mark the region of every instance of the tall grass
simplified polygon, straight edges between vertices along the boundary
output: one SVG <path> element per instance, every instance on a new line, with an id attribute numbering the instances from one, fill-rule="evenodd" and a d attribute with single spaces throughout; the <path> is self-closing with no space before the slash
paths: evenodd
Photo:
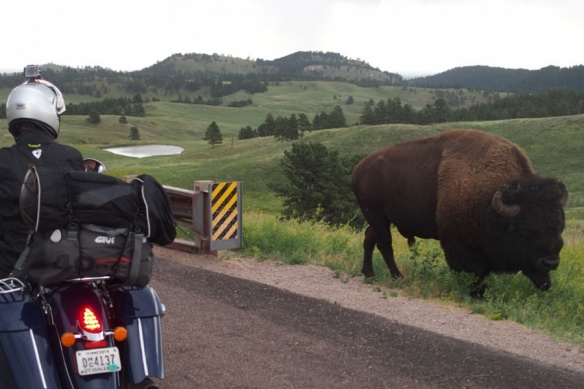
<path id="1" fill-rule="evenodd" d="M 323 223 L 313 221 L 283 220 L 272 214 L 252 211 L 245 213 L 243 227 L 244 247 L 243 252 L 254 256 L 261 260 L 268 259 L 290 264 L 304 264 L 308 263 L 325 266 L 352 274 L 358 274 L 360 267 L 359 261 L 351 260 L 360 256 L 360 239 L 354 231 L 348 227 L 338 228 L 333 229 Z"/>
<path id="2" fill-rule="evenodd" d="M 412 297 L 453 301 L 475 313 L 484 315 L 493 320 L 510 320 L 584 347 L 584 222 L 570 221 L 564 234 L 566 245 L 562 253 L 561 267 L 552 272 L 552 290 L 543 293 L 536 290 L 529 279 L 520 273 L 491 275 L 487 279 L 488 290 L 483 300 L 471 299 L 469 292 L 474 278 L 470 275 L 451 271 L 446 264 L 438 242 L 431 240 L 418 240 L 412 251 L 408 248 L 406 240 L 393 231 L 396 262 L 404 275 L 403 279 L 395 280 L 391 277 L 383 260 L 376 249 L 374 257 L 375 280 L 363 280 L 395 289 Z M 361 276 L 363 232 L 344 227 L 332 228 L 322 223 L 310 221 L 280 220 L 272 214 L 252 211 L 246 213 L 243 231 L 244 246 L 241 251 L 262 260 L 268 259 L 290 264 L 310 264 L 321 265 L 352 276 Z"/>

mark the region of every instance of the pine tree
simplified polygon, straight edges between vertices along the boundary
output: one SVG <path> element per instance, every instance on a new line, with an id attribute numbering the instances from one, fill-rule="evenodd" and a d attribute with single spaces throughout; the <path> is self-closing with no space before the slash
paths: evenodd
<path id="1" fill-rule="evenodd" d="M 134 126 L 133 126 L 130 128 L 130 132 L 129 139 L 134 140 L 140 140 L 140 135 L 138 127 Z"/>
<path id="2" fill-rule="evenodd" d="M 359 155 L 341 156 L 338 151 L 328 149 L 322 144 L 318 142 L 300 142 L 292 144 L 292 149 L 284 151 L 284 156 L 279 163 L 287 180 L 286 184 L 278 183 L 269 183 L 268 187 L 276 193 L 276 195 L 283 198 L 283 213 L 284 217 L 316 220 L 320 220 L 333 225 L 349 224 L 356 227 L 362 227 L 363 223 L 355 203 L 354 196 L 351 190 L 351 173 L 354 167 L 363 156 Z"/>
<path id="3" fill-rule="evenodd" d="M 329 116 L 329 127 L 332 128 L 340 128 L 345 127 L 347 126 L 345 117 L 342 109 L 339 105 L 335 105 Z"/>
<path id="4" fill-rule="evenodd" d="M 101 118 L 99 113 L 98 111 L 94 109 L 89 112 L 89 117 L 85 120 L 88 122 L 93 124 L 97 124 L 101 122 Z"/>
<path id="5" fill-rule="evenodd" d="M 216 144 L 221 144 L 223 139 L 220 129 L 216 123 L 214 120 L 207 128 L 203 139 L 209 141 L 207 142 L 213 146 Z"/>

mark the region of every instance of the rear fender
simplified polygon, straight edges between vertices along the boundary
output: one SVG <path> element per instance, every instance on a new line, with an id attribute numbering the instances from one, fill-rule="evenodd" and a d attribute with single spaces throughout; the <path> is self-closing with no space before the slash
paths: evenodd
<path id="1" fill-rule="evenodd" d="M 120 377 L 119 373 L 107 373 L 85 376 L 81 376 L 77 373 L 76 358 L 76 351 L 85 349 L 83 340 L 78 340 L 73 347 L 63 347 L 60 341 L 60 336 L 65 332 L 79 333 L 78 314 L 83 307 L 90 306 L 101 317 L 104 330 L 113 330 L 108 310 L 98 290 L 93 283 L 78 282 L 63 284 L 46 289 L 45 298 L 51 309 L 51 319 L 53 324 L 51 328 L 51 342 L 62 379 L 69 379 L 62 387 L 89 389 L 111 389 L 119 387 Z M 112 336 L 106 336 L 107 347 L 115 346 Z M 122 361 L 122 371 L 126 367 Z"/>
<path id="2" fill-rule="evenodd" d="M 63 284 L 51 289 L 44 295 L 51 308 L 53 318 L 55 325 L 60 332 L 70 331 L 77 332 L 78 328 L 78 313 L 84 306 L 89 305 L 100 315 L 103 321 L 103 325 L 105 329 L 110 329 L 109 314 L 98 289 L 92 283 L 80 283 Z"/>

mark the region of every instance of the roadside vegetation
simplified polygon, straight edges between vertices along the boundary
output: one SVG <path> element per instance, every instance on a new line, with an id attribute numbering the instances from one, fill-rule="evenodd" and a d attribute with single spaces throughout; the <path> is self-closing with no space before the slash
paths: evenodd
<path id="1" fill-rule="evenodd" d="M 584 176 L 582 146 L 584 142 L 584 115 L 490 121 L 431 124 L 384 124 L 354 125 L 359 119 L 366 101 L 398 98 L 417 109 L 422 109 L 436 99 L 434 90 L 391 86 L 366 88 L 339 82 L 301 81 L 283 83 L 253 97 L 253 105 L 238 108 L 151 100 L 143 104 L 144 116 L 126 116 L 102 114 L 98 123 L 89 123 L 86 115 L 65 115 L 59 141 L 80 149 L 85 156 L 97 158 L 106 164 L 108 174 L 118 177 L 148 172 L 165 185 L 191 189 L 196 180 L 239 181 L 243 183 L 243 254 L 266 260 L 297 264 L 314 264 L 331 267 L 341 279 L 344 275 L 360 277 L 363 230 L 347 221 L 332 227 L 323 220 L 303 219 L 304 215 L 289 208 L 275 188 L 283 188 L 289 181 L 282 168 L 282 159 L 297 145 L 323 145 L 323 152 L 341 160 L 357 155 L 365 155 L 383 146 L 429 135 L 455 128 L 473 128 L 502 135 L 524 148 L 538 173 L 563 179 L 570 192 L 566 212 L 568 222 L 560 267 L 552 273 L 553 289 L 548 293 L 538 293 L 527 278 L 520 274 L 491 276 L 487 281 L 490 289 L 484 300 L 471 300 L 468 296 L 469 277 L 449 272 L 437 241 L 418 241 L 413 251 L 408 250 L 406 240 L 396 235 L 394 241 L 396 260 L 406 278 L 398 280 L 391 279 L 381 255 L 375 250 L 374 263 L 377 278 L 365 281 L 380 285 L 380 299 L 400 295 L 448 301 L 464 306 L 493 320 L 511 320 L 584 347 Z M 311 119 L 322 112 L 330 112 L 340 103 L 349 127 L 308 132 L 293 142 L 266 136 L 239 140 L 238 133 L 243 126 L 258 127 L 271 112 L 275 117 L 304 113 Z M 185 147 L 183 154 L 136 159 L 108 153 L 104 148 L 143 144 L 167 144 Z M 211 123 L 216 124 L 222 136 L 222 142 L 212 144 L 204 138 Z M 9 146 L 12 142 L 3 120 L 0 125 L 0 146 Z M 243 102 L 250 96 L 238 91 L 228 99 Z M 323 211 L 316 208 L 307 216 L 324 215 Z M 479 92 L 468 92 L 478 99 L 485 99 Z M 351 95 L 354 105 L 343 104 Z M 132 130 L 140 136 L 131 138 Z"/>
<path id="2" fill-rule="evenodd" d="M 571 219 L 564 234 L 565 243 L 559 268 L 552 273 L 552 290 L 546 293 L 537 291 L 530 280 L 521 274 L 490 275 L 486 281 L 489 288 L 483 300 L 471 299 L 469 294 L 473 276 L 451 272 L 446 263 L 439 242 L 431 240 L 417 240 L 413 250 L 409 250 L 406 240 L 393 229 L 395 260 L 405 278 L 396 280 L 391 277 L 379 252 L 375 250 L 374 257 L 375 280 L 363 280 L 379 285 L 380 298 L 391 298 L 399 295 L 452 302 L 466 308 L 472 313 L 481 314 L 492 320 L 510 320 L 580 346 L 584 348 L 584 222 Z M 347 227 L 333 228 L 322 222 L 294 220 L 279 220 L 271 214 L 253 211 L 245 213 L 243 254 L 263 260 L 269 260 L 292 264 L 312 264 L 330 267 L 342 280 L 346 277 L 361 277 L 362 253 L 361 248 L 363 233 Z"/>

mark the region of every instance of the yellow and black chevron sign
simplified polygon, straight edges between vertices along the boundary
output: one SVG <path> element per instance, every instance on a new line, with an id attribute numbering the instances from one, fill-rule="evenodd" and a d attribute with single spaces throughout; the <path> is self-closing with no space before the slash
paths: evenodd
<path id="1" fill-rule="evenodd" d="M 212 227 L 212 240 L 223 240 L 236 239 L 239 233 L 238 228 L 238 220 L 239 216 L 238 203 L 238 182 L 221 182 L 212 185 L 211 203 Z"/>

